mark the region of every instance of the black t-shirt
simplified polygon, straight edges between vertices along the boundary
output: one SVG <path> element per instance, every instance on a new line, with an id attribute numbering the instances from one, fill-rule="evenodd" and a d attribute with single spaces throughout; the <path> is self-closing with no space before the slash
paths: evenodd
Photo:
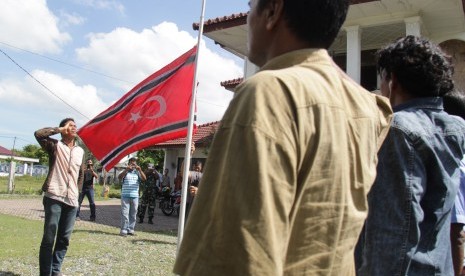
<path id="1" fill-rule="evenodd" d="M 83 188 L 85 188 L 92 187 L 93 183 L 93 180 L 94 176 L 92 170 L 86 169 L 84 172 Z"/>

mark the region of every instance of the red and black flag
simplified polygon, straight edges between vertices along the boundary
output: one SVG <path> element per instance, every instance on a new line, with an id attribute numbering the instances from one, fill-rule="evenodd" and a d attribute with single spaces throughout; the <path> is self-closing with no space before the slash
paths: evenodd
<path id="1" fill-rule="evenodd" d="M 79 136 L 94 155 L 101 163 L 107 171 L 120 161 L 124 156 L 141 149 L 169 140 L 186 136 L 188 127 L 190 105 L 192 98 L 192 88 L 195 66 L 195 59 L 198 48 L 194 47 L 160 70 L 154 73 L 133 88 L 114 104 L 83 126 L 78 132 Z"/>

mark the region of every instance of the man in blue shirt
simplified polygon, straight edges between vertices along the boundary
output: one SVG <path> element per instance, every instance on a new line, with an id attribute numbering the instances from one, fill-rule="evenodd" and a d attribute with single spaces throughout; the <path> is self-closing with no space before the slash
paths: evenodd
<path id="1" fill-rule="evenodd" d="M 391 124 L 390 131 L 380 150 L 376 179 L 368 195 L 369 212 L 356 249 L 356 267 L 358 275 L 453 275 L 450 245 L 450 216 L 459 184 L 459 163 L 463 156 L 465 145 L 465 122 L 461 119 L 447 114 L 443 109 L 443 95 L 455 89 L 452 78 L 453 68 L 449 58 L 435 45 L 426 39 L 412 36 L 406 36 L 378 51 L 378 72 L 381 78 L 381 92 L 384 96 L 389 97 L 395 113 Z"/>
<path id="2" fill-rule="evenodd" d="M 146 176 L 139 166 L 137 165 L 135 157 L 131 157 L 128 162 L 128 167 L 124 171 L 120 173 L 118 177 L 122 181 L 121 202 L 121 213 L 122 217 L 121 222 L 120 236 L 134 235 L 134 230 L 136 222 L 136 218 L 138 206 L 139 192 L 139 186 L 141 182 L 146 180 Z"/>
<path id="3" fill-rule="evenodd" d="M 458 191 L 452 211 L 451 220 L 451 248 L 453 264 L 455 275 L 464 275 L 465 271 L 463 271 L 464 245 L 465 234 L 462 227 L 465 225 L 465 155 L 460 164 L 460 182 Z M 447 93 L 444 97 L 444 110 L 451 115 L 459 116 L 465 120 L 465 92 L 454 91 L 450 93 Z"/>

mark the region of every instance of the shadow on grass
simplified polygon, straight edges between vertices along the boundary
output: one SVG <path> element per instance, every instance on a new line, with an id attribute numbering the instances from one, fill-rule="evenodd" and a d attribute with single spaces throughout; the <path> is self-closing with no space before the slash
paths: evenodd
<path id="1" fill-rule="evenodd" d="M 155 245 L 158 244 L 172 245 L 176 245 L 176 242 L 169 242 L 156 240 L 146 239 L 136 239 L 132 240 L 133 245 L 134 244 L 143 243 L 150 243 Z"/>
<path id="2" fill-rule="evenodd" d="M 143 243 L 161 244 L 172 245 L 176 245 L 176 242 L 169 242 L 152 239 L 140 239 L 136 238 L 131 241 L 131 242 L 135 244 L 142 242 Z M 101 234 L 109 236 L 119 236 L 119 233 L 114 233 L 105 231 L 97 230 L 77 229 L 76 229 L 72 232 L 79 233 L 79 232 L 86 233 L 97 234 Z M 158 231 L 160 232 L 153 232 L 161 235 L 176 236 L 176 233 L 163 231 Z"/>
<path id="3" fill-rule="evenodd" d="M 119 236 L 119 233 L 115 233 L 104 231 L 97 230 L 83 229 L 75 229 L 74 228 L 73 233 L 77 233 L 81 232 L 83 233 L 100 234 L 114 236 Z"/>
<path id="4" fill-rule="evenodd" d="M 114 236 L 119 236 L 119 232 L 113 232 L 97 230 L 87 229 L 76 229 L 76 227 L 73 231 L 73 233 L 77 233 L 82 232 L 82 233 L 99 234 Z M 177 236 L 177 232 L 171 231 L 139 231 L 142 232 L 151 233 L 169 236 L 171 237 L 175 237 Z"/>
<path id="5" fill-rule="evenodd" d="M 5 276 L 20 276 L 20 274 L 18 274 L 8 271 L 0 271 L 0 275 Z"/>

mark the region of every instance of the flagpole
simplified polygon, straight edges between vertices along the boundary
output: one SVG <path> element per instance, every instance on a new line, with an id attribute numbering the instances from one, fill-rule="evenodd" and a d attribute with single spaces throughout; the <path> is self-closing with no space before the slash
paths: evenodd
<path id="1" fill-rule="evenodd" d="M 187 138 L 185 150 L 185 155 L 183 173 L 182 186 L 181 203 L 179 217 L 178 230 L 177 251 L 177 255 L 179 252 L 181 241 L 182 243 L 185 221 L 186 204 L 187 196 L 188 182 L 190 165 L 191 155 L 191 149 L 193 128 L 195 111 L 195 102 L 197 89 L 198 61 L 200 54 L 200 44 L 203 33 L 205 6 L 206 0 L 202 0 L 202 7 L 200 19 L 198 39 L 197 46 L 197 53 L 195 59 L 195 65 L 193 82 L 192 87 L 192 96 L 190 105 L 190 109 L 188 125 Z"/>

